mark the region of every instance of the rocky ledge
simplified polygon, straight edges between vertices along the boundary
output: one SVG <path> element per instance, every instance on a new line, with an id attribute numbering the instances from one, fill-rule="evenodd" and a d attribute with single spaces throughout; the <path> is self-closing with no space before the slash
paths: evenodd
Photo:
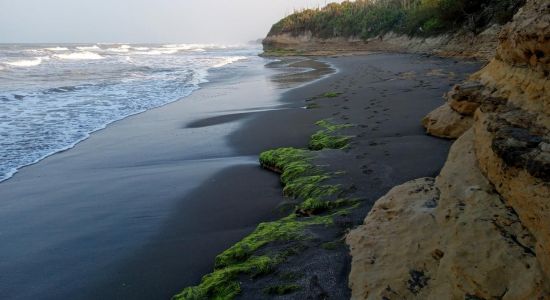
<path id="1" fill-rule="evenodd" d="M 378 201 L 361 226 L 350 233 L 347 238 L 353 258 L 350 282 L 354 299 L 402 299 L 406 298 L 431 299 L 550 299 L 550 27 L 550 2 L 542 0 L 530 0 L 501 31 L 495 56 L 490 63 L 464 83 L 456 86 L 445 97 L 447 103 L 425 117 L 422 123 L 431 135 L 448 138 L 458 138 L 451 150 L 446 164 L 437 178 L 425 178 L 412 181 L 396 187 Z"/>

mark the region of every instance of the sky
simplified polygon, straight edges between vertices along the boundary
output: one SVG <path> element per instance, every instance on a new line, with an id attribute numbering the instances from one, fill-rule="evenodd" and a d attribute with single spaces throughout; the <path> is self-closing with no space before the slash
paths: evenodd
<path id="1" fill-rule="evenodd" d="M 273 23 L 297 9 L 322 6 L 331 2 L 342 2 L 337 0 L 0 0 L 0 43 L 85 43 L 89 42 L 164 43 L 242 43 L 261 38 L 265 36 Z"/>

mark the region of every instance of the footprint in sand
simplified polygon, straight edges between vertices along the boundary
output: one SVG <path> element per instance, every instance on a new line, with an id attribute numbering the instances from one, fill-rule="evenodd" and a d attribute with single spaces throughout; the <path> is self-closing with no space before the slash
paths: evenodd
<path id="1" fill-rule="evenodd" d="M 361 171 L 366 175 L 369 175 L 373 173 L 373 171 L 371 170 L 365 170 Z"/>

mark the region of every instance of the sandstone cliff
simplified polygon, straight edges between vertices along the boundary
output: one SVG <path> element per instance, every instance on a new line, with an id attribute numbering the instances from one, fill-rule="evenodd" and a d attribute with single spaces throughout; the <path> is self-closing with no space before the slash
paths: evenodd
<path id="1" fill-rule="evenodd" d="M 344 54 L 381 51 L 388 52 L 403 52 L 436 54 L 442 56 L 452 56 L 474 58 L 485 60 L 493 57 L 495 48 L 497 44 L 497 34 L 502 27 L 498 25 L 493 25 L 479 34 L 466 31 L 424 38 L 390 33 L 378 37 L 365 40 L 357 38 L 335 38 L 323 39 L 315 37 L 311 32 L 305 32 L 300 35 L 294 35 L 287 33 L 268 36 L 263 40 L 264 50 L 267 55 L 273 55 L 279 52 L 285 54 L 318 55 Z"/>
<path id="2" fill-rule="evenodd" d="M 428 115 L 422 122 L 430 134 L 448 138 L 459 138 L 452 147 L 446 164 L 438 177 L 420 179 L 398 186 L 378 201 L 365 220 L 364 225 L 351 232 L 347 238 L 353 258 L 350 282 L 354 299 L 426 299 L 550 299 L 550 33 L 550 2 L 542 0 L 530 0 L 501 31 L 495 56 L 490 63 L 464 83 L 455 87 L 446 95 L 447 103 Z"/>

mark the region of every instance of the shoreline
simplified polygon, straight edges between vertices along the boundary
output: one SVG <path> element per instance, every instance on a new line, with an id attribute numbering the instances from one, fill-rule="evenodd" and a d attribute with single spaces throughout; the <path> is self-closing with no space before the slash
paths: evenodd
<path id="1" fill-rule="evenodd" d="M 260 152 L 279 147 L 306 148 L 311 135 L 320 129 L 315 123 L 326 118 L 359 125 L 345 130 L 345 134 L 358 136 L 350 142 L 350 151 L 319 151 L 318 163 L 335 167 L 329 172 L 338 172 L 341 162 L 348 161 L 355 168 L 337 180 L 360 183 L 355 193 L 369 195 L 365 205 L 353 213 L 352 222 L 362 220 L 374 200 L 392 186 L 409 178 L 438 172 L 450 142 L 427 137 L 417 120 L 441 102 L 439 94 L 477 67 L 466 63 L 415 55 L 373 54 L 359 57 L 318 58 L 334 66 L 336 72 L 306 85 L 285 91 L 280 97 L 280 82 L 273 82 L 272 90 L 257 87 L 274 72 L 262 66 L 250 69 L 251 78 L 238 73 L 228 82 L 218 82 L 209 88 L 200 89 L 186 99 L 123 120 L 60 155 L 47 158 L 0 185 L 0 197 L 18 197 L 18 202 L 4 203 L 3 228 L 31 228 L 42 224 L 59 223 L 54 216 L 68 215 L 69 227 L 85 229 L 74 237 L 59 235 L 68 242 L 78 236 L 90 238 L 101 260 L 92 259 L 92 253 L 73 251 L 69 258 L 84 255 L 85 262 L 110 273 L 95 275 L 81 265 L 68 267 L 66 272 L 81 275 L 70 290 L 54 290 L 55 282 L 67 280 L 62 274 L 49 277 L 47 286 L 35 284 L 19 297 L 35 295 L 55 297 L 75 293 L 84 298 L 113 297 L 155 298 L 172 296 L 187 286 L 198 284 L 202 276 L 213 269 L 215 256 L 254 230 L 259 222 L 272 221 L 287 214 L 300 202 L 282 197 L 278 176 L 259 167 L 256 159 Z M 330 277 L 317 277 L 335 286 L 323 289 L 337 295 L 347 295 L 346 285 L 349 260 L 347 250 L 329 251 L 323 248 L 315 269 L 307 271 L 299 284 L 307 286 L 315 271 Z M 397 103 L 388 103 L 395 118 L 384 116 L 383 101 L 397 96 L 389 92 L 391 84 L 405 80 L 413 91 L 418 84 L 418 106 L 405 102 L 409 92 L 399 88 Z M 59 256 L 67 252 L 54 243 L 40 259 L 61 262 L 50 266 L 57 269 L 67 265 Z M 422 149 L 405 154 L 413 160 L 403 164 L 399 173 L 392 162 L 409 142 Z M 430 68 L 459 69 L 454 76 L 427 75 Z M 242 285 L 248 295 L 265 296 L 263 289 L 250 285 Z M 373 170 L 363 169 L 355 163 L 358 158 L 365 159 L 365 153 L 372 155 L 363 165 L 372 164 Z M 23 226 L 13 219 L 14 213 L 29 216 L 30 223 Z M 335 263 L 328 268 L 322 263 L 327 254 L 334 255 Z M 412 79 L 399 68 L 415 69 L 420 75 Z M 426 148 L 440 153 L 429 159 L 421 157 Z M 31 212 L 37 206 L 37 194 L 52 200 L 41 199 L 41 212 Z M 392 122 L 385 130 L 381 124 L 404 117 L 405 124 Z M 343 93 L 324 99 L 318 96 L 331 91 Z M 298 258 L 293 267 L 299 268 L 308 262 Z M 181 130 L 198 133 L 181 138 Z M 84 159 L 93 162 L 84 166 L 74 162 Z M 373 139 L 380 143 L 378 149 L 371 149 Z M 35 229 L 37 236 L 51 228 Z M 302 290 L 312 296 L 320 290 Z M 420 147 L 426 140 L 433 149 Z M 160 119 L 169 126 L 156 126 Z M 215 111 L 200 110 L 215 105 Z M 9 282 L 4 282 L 0 288 L 11 287 Z M 109 255 L 108 264 L 99 264 Z M 60 186 L 50 184 L 60 178 Z M 88 230 L 99 230 L 105 237 Z M 123 143 L 118 143 L 122 135 L 127 139 Z M 418 81 L 430 78 L 434 83 Z M 334 268 L 341 268 L 335 277 Z M 8 190 L 7 185 L 20 188 Z M 340 231 L 331 230 L 332 237 Z M 338 153 L 346 153 L 345 160 Z M 377 174 L 375 181 L 369 174 Z M 115 235 L 105 230 L 115 230 Z"/>
<path id="2" fill-rule="evenodd" d="M 178 101 L 182 101 L 186 98 L 190 96 L 196 91 L 208 86 L 214 78 L 216 76 L 211 73 L 222 68 L 230 66 L 243 60 L 243 59 L 231 62 L 221 66 L 212 66 L 206 70 L 207 75 L 203 78 L 201 78 L 199 83 L 191 89 L 187 91 L 185 95 L 180 96 L 167 102 L 151 108 L 136 112 L 114 120 L 110 121 L 91 131 L 86 133 L 86 136 L 73 142 L 68 146 L 56 150 L 41 157 L 30 163 L 18 167 L 7 173 L 5 178 L 0 178 L 0 183 L 4 182 L 15 176 L 20 170 L 38 163 L 43 160 L 49 157 L 72 149 L 82 142 L 88 139 L 93 135 L 107 129 L 111 126 L 128 118 L 145 113 L 152 110 L 158 109 Z M 252 56 L 244 59 L 248 60 L 252 59 L 256 56 Z M 29 43 L 33 45 L 37 43 Z"/>
<path id="3" fill-rule="evenodd" d="M 438 172 L 444 163 L 451 141 L 427 136 L 419 121 L 427 112 L 441 104 L 440 96 L 453 84 L 466 76 L 478 67 L 477 63 L 407 54 L 374 54 L 360 57 L 322 57 L 341 71 L 322 81 L 285 93 L 281 101 L 290 104 L 316 104 L 314 108 L 300 111 L 268 112 L 258 115 L 230 137 L 231 141 L 238 146 L 243 136 L 263 134 L 270 136 L 286 136 L 287 143 L 276 147 L 296 147 L 287 159 L 280 150 L 264 152 L 261 157 L 281 154 L 282 162 L 301 163 L 302 158 L 310 164 L 306 169 L 321 170 L 323 179 L 315 184 L 318 191 L 335 188 L 340 196 L 336 197 L 326 194 L 318 195 L 318 204 L 327 207 L 316 212 L 306 208 L 312 201 L 303 201 L 312 194 L 289 194 L 280 205 L 287 217 L 260 225 L 253 233 L 218 256 L 215 271 L 203 279 L 206 284 L 187 288 L 176 298 L 187 299 L 216 296 L 216 289 L 242 299 L 276 296 L 287 299 L 324 297 L 337 298 L 350 296 L 347 284 L 350 263 L 348 250 L 341 240 L 345 231 L 361 223 L 375 201 L 395 185 L 419 177 L 432 176 Z M 285 176 L 285 163 L 266 162 L 265 158 L 260 158 L 263 166 Z M 319 149 L 307 150 L 309 138 L 315 139 L 319 132 L 326 137 Z M 268 230 L 298 226 L 302 230 L 278 237 Z M 253 152 L 259 153 L 273 148 L 259 139 Z M 314 178 L 306 171 L 296 183 L 284 181 L 300 191 L 298 182 Z M 330 142 L 349 136 L 349 146 L 339 150 L 340 146 Z M 234 252 L 243 247 L 250 253 L 236 258 Z M 328 120 L 336 125 L 314 125 L 318 120 Z M 256 250 L 254 240 L 267 242 Z M 289 281 L 287 274 L 301 274 Z M 230 264 L 218 264 L 232 257 Z M 260 267 L 258 259 L 267 265 Z M 231 273 L 232 268 L 242 271 Z M 415 103 L 407 101 L 411 96 Z M 424 155 L 429 150 L 431 157 Z"/>
<path id="4" fill-rule="evenodd" d="M 150 257 L 151 261 L 144 264 L 142 258 L 136 256 L 149 242 L 160 243 L 167 252 L 172 251 L 180 239 L 154 241 L 181 202 L 196 206 L 194 213 L 184 211 L 179 214 L 179 224 L 187 224 L 188 229 L 197 231 L 204 225 L 212 223 L 206 216 L 211 209 L 185 199 L 200 183 L 209 181 L 216 173 L 232 166 L 243 166 L 240 175 L 255 172 L 255 158 L 238 153 L 224 140 L 227 134 L 240 127 L 244 119 L 234 120 L 228 123 L 188 129 L 187 124 L 199 119 L 226 114 L 231 110 L 245 112 L 282 108 L 276 100 L 281 90 L 270 79 L 280 71 L 265 68 L 261 58 L 237 65 L 230 78 L 220 73 L 208 85 L 182 100 L 112 123 L 107 129 L 99 131 L 70 150 L 59 153 L 21 170 L 18 175 L 0 184 L 2 234 L 0 240 L 5 246 L 0 251 L 0 256 L 5 258 L 0 264 L 1 269 L 14 275 L 0 279 L 0 295 L 5 298 L 22 299 L 33 297 L 55 299 L 78 296 L 93 299 L 98 292 L 112 297 L 120 292 L 127 293 L 123 287 L 138 286 L 147 292 L 135 296 L 147 299 L 173 295 L 179 288 L 166 286 L 172 283 L 167 276 L 177 281 L 187 270 L 176 270 L 159 278 L 138 276 L 148 272 L 120 273 L 129 262 L 148 269 L 160 262 L 164 256 Z M 221 234 L 215 240 L 221 246 L 203 248 L 209 251 L 220 251 L 245 234 L 241 231 L 268 217 L 280 199 L 279 191 L 273 190 L 272 201 L 259 202 L 255 209 L 256 214 L 241 212 L 232 237 Z M 213 255 L 208 258 L 196 252 L 188 262 L 194 265 L 210 265 Z M 257 186 L 268 189 L 270 178 L 276 183 L 276 177 L 259 173 Z M 197 243 L 208 243 L 209 239 L 189 232 L 188 236 Z M 126 281 L 124 276 L 138 274 L 133 282 Z M 203 219 L 191 218 L 200 214 L 206 214 Z M 60 284 L 68 280 L 73 283 L 69 286 Z M 227 229 L 222 226 L 214 229 L 223 232 Z M 236 214 L 236 210 L 227 212 L 229 216 Z M 260 98 L 249 98 L 250 92 Z M 110 289 L 105 288 L 112 283 L 116 285 Z M 212 197 L 217 201 L 223 201 L 218 197 Z"/>

